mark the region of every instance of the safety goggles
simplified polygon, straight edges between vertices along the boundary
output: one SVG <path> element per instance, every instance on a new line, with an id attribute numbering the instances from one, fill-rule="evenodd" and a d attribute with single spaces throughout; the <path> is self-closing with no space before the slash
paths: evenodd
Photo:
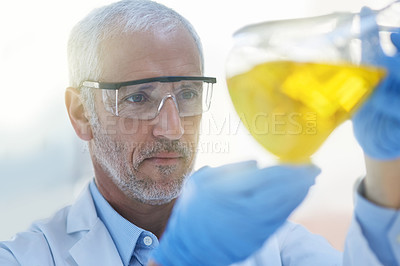
<path id="1" fill-rule="evenodd" d="M 102 96 L 104 105 L 106 110 L 116 116 L 135 119 L 146 120 L 155 118 L 159 113 L 165 102 L 169 99 L 173 101 L 179 113 L 180 117 L 192 116 L 199 115 L 209 109 L 211 101 L 213 86 L 217 78 L 209 77 L 181 76 L 164 76 L 162 77 L 157 77 L 117 83 L 106 83 L 94 81 L 86 81 L 82 82 L 81 87 L 102 89 Z"/>

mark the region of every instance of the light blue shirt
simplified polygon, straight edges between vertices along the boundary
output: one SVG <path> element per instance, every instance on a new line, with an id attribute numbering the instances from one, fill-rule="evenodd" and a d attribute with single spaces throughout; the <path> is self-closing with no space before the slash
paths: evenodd
<path id="1" fill-rule="evenodd" d="M 397 261 L 393 247 L 397 246 L 397 234 L 392 232 L 393 228 L 396 228 L 395 224 L 399 224 L 400 218 L 400 211 L 398 210 L 378 206 L 367 200 L 363 197 L 364 193 L 364 184 L 362 181 L 356 194 L 356 202 L 355 215 L 369 244 L 381 262 L 385 265 L 397 265 Z"/>
<path id="2" fill-rule="evenodd" d="M 93 180 L 89 186 L 98 216 L 104 224 L 109 232 L 114 242 L 124 265 L 128 266 L 135 265 L 146 265 L 151 251 L 159 245 L 157 237 L 150 232 L 138 227 L 127 220 L 114 210 L 101 194 Z"/>

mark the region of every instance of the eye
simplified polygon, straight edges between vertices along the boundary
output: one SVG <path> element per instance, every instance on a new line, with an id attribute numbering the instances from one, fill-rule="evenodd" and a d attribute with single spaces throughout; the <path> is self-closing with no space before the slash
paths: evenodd
<path id="1" fill-rule="evenodd" d="M 185 100 L 188 100 L 196 98 L 198 96 L 198 92 L 193 90 L 185 90 L 180 93 L 180 97 Z"/>
<path id="2" fill-rule="evenodd" d="M 133 103 L 143 103 L 147 101 L 147 99 L 145 95 L 140 93 L 135 93 L 137 94 L 133 94 L 125 98 L 126 101 Z"/>

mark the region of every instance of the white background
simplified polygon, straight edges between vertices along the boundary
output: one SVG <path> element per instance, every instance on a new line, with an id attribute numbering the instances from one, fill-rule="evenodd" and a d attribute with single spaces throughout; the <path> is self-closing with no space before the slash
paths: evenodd
<path id="1" fill-rule="evenodd" d="M 8 239 L 17 232 L 26 229 L 33 220 L 47 217 L 62 206 L 71 203 L 92 174 L 90 160 L 84 144 L 75 135 L 70 125 L 64 105 L 64 91 L 68 84 L 67 78 L 66 45 L 70 29 L 93 8 L 112 2 L 104 0 L 73 0 L 65 1 L 43 0 L 0 1 L 0 4 L 0 150 L 0 240 Z M 268 20 L 309 16 L 330 13 L 336 11 L 358 11 L 364 5 L 379 8 L 389 1 L 347 0 L 326 1 L 316 0 L 281 0 L 277 1 L 263 0 L 185 0 L 159 0 L 164 4 L 173 8 L 191 21 L 202 39 L 205 53 L 206 75 L 217 77 L 218 81 L 215 90 L 211 111 L 203 116 L 202 135 L 196 168 L 206 165 L 217 165 L 255 158 L 262 165 L 274 164 L 273 158 L 255 142 L 240 124 L 231 104 L 224 79 L 224 65 L 227 54 L 232 44 L 232 33 L 246 24 Z M 307 199 L 294 215 L 294 219 L 305 224 L 310 230 L 324 234 L 340 250 L 352 209 L 352 186 L 356 178 L 364 174 L 362 151 L 353 138 L 350 121 L 346 123 L 333 133 L 312 160 L 323 170 Z"/>

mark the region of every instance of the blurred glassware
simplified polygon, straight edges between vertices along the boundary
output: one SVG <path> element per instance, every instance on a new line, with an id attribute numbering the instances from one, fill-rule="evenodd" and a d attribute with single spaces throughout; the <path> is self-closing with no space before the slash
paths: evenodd
<path id="1" fill-rule="evenodd" d="M 235 43 L 227 59 L 226 73 L 229 92 L 236 110 L 243 123 L 257 141 L 283 163 L 304 163 L 310 161 L 310 156 L 317 150 L 336 127 L 351 116 L 358 107 L 366 100 L 373 90 L 385 76 L 385 70 L 362 62 L 361 56 L 375 51 L 361 51 L 361 37 L 376 28 L 376 22 L 379 27 L 380 44 L 387 54 L 395 53 L 395 49 L 390 40 L 390 32 L 399 31 L 400 21 L 400 0 L 380 10 L 374 11 L 372 15 L 363 18 L 362 33 L 360 26 L 360 13 L 334 13 L 322 16 L 287 20 L 273 21 L 250 25 L 238 30 L 234 35 Z"/>

